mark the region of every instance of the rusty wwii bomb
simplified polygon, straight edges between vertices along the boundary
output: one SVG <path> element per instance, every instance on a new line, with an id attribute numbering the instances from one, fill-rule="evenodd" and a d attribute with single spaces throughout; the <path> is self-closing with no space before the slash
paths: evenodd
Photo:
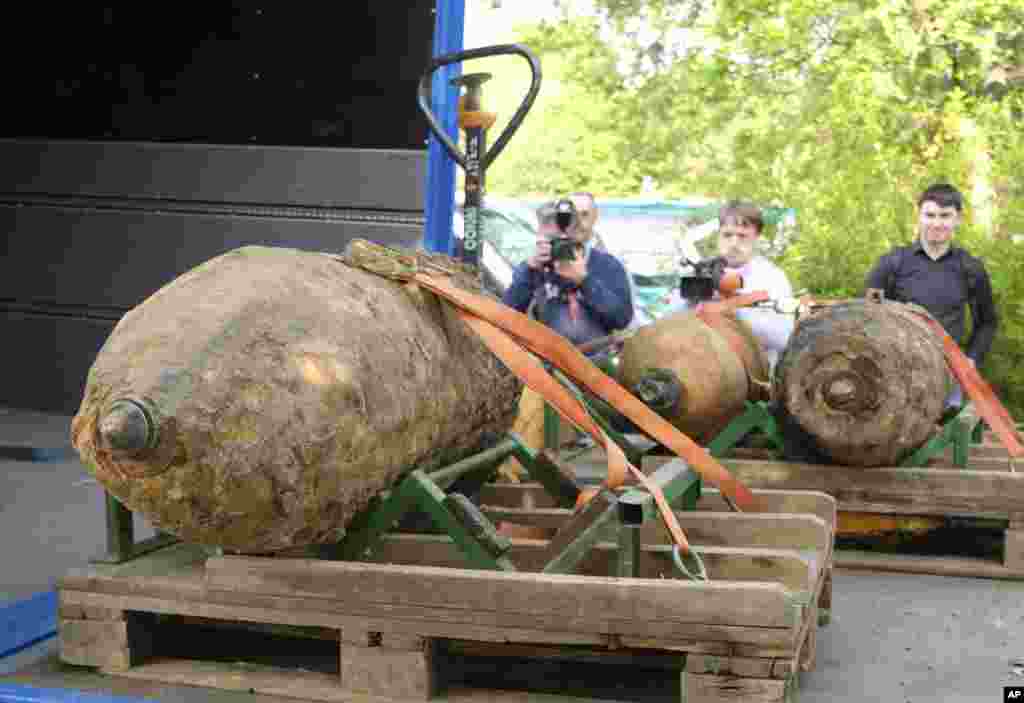
<path id="1" fill-rule="evenodd" d="M 635 395 L 680 430 L 698 441 L 709 441 L 734 418 L 744 412 L 746 400 L 758 398 L 761 390 L 750 379 L 767 380 L 768 364 L 760 347 L 746 323 L 727 313 L 718 313 L 701 318 L 694 311 L 681 311 L 662 318 L 639 329 L 624 342 L 620 358 L 619 380 Z"/>
<path id="2" fill-rule="evenodd" d="M 814 446 L 837 464 L 868 467 L 894 466 L 929 439 L 941 418 L 945 398 L 953 386 L 940 340 L 915 311 L 916 306 L 889 301 L 878 303 L 858 299 L 827 306 L 800 321 L 776 366 L 773 391 L 782 408 L 796 423 L 791 429 L 805 433 Z"/>
<path id="3" fill-rule="evenodd" d="M 447 306 L 417 287 L 395 282 L 348 265 L 340 256 L 291 249 L 249 246 L 223 254 L 181 275 L 124 316 L 111 334 L 91 367 L 82 404 L 72 424 L 72 443 L 101 484 L 120 501 L 159 528 L 188 541 L 246 553 L 267 553 L 337 540 L 353 516 L 412 467 L 427 469 L 454 461 L 479 449 L 512 426 L 521 385 Z M 418 254 L 457 272 L 455 283 L 479 292 L 477 281 L 446 256 Z"/>

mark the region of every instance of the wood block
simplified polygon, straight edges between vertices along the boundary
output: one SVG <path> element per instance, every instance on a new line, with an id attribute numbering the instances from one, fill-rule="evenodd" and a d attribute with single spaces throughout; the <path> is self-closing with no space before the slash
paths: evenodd
<path id="1" fill-rule="evenodd" d="M 345 690 L 356 693 L 411 700 L 427 700 L 433 695 L 436 689 L 432 648 L 425 648 L 418 651 L 401 651 L 378 647 L 362 647 L 342 643 L 340 650 L 341 685 Z"/>
<path id="2" fill-rule="evenodd" d="M 77 620 L 81 620 L 85 619 L 83 607 L 75 604 L 67 604 L 61 603 L 58 607 L 58 617 L 62 619 Z"/>
<path id="3" fill-rule="evenodd" d="M 58 629 L 60 659 L 68 664 L 116 669 L 125 669 L 131 666 L 128 645 L 127 622 L 106 622 L 66 619 L 60 619 Z"/>
<path id="4" fill-rule="evenodd" d="M 705 654 L 688 654 L 686 660 L 686 672 L 701 674 L 729 675 L 752 678 L 771 678 L 774 660 L 765 658 L 751 658 L 720 656 Z"/>
<path id="5" fill-rule="evenodd" d="M 787 693 L 787 681 L 778 679 L 751 678 L 682 672 L 681 676 L 682 698 L 687 703 L 722 703 L 726 701 L 743 701 L 749 703 L 785 703 Z"/>
<path id="6" fill-rule="evenodd" d="M 1024 529 L 1020 530 L 1016 529 L 1009 529 L 1005 531 L 1004 560 L 1004 565 L 1010 569 L 1024 571 Z"/>
<path id="7" fill-rule="evenodd" d="M 82 607 L 84 619 L 88 620 L 105 621 L 121 621 L 125 620 L 125 614 L 123 610 L 88 605 Z"/>

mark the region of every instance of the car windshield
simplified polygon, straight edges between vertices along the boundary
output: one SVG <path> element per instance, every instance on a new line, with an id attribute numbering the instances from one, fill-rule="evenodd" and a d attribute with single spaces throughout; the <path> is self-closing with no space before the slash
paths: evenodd
<path id="1" fill-rule="evenodd" d="M 505 206 L 500 210 L 486 206 L 481 209 L 481 220 L 483 227 L 483 239 L 492 246 L 484 250 L 485 263 L 504 288 L 511 284 L 511 270 L 527 260 L 534 252 L 536 236 L 533 226 L 522 216 Z M 646 261 L 640 262 L 637 257 L 622 257 L 613 250 L 614 255 L 624 258 L 624 262 L 632 277 L 638 323 L 646 323 L 663 314 L 667 307 L 667 297 L 676 284 L 678 276 L 674 273 L 649 272 L 650 264 Z M 455 229 L 460 234 L 464 224 L 461 207 L 456 214 Z M 635 265 L 645 273 L 635 273 L 631 263 Z M 491 256 L 491 249 L 501 260 L 496 262 Z"/>

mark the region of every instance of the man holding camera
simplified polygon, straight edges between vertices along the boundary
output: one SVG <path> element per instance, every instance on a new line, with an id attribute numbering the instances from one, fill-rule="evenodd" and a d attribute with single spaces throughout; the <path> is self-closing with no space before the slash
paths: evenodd
<path id="1" fill-rule="evenodd" d="M 539 223 L 535 254 L 515 269 L 512 283 L 504 294 L 504 303 L 524 313 L 533 305 L 535 317 L 577 345 L 602 337 L 628 326 L 634 316 L 632 293 L 625 268 L 615 257 L 592 246 L 586 224 L 582 225 L 576 205 L 569 198 L 542 205 L 538 212 Z"/>
<path id="2" fill-rule="evenodd" d="M 720 263 L 722 272 L 736 272 L 742 279 L 742 287 L 737 293 L 746 293 L 761 290 L 767 291 L 773 300 L 793 297 L 792 287 L 785 273 L 769 260 L 756 254 L 756 246 L 764 225 L 762 212 L 756 205 L 740 201 L 730 201 L 722 206 L 719 211 L 718 260 L 708 263 Z M 737 317 L 747 322 L 761 345 L 772 368 L 793 333 L 794 323 L 792 317 L 761 308 L 744 308 L 737 311 Z M 686 300 L 676 290 L 672 295 L 670 311 L 689 309 L 698 301 Z"/>

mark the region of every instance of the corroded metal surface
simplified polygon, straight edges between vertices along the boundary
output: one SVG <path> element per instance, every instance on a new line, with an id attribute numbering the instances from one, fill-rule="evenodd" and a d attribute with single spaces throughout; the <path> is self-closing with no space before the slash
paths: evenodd
<path id="1" fill-rule="evenodd" d="M 823 452 L 840 464 L 854 466 L 896 466 L 905 455 L 921 446 L 936 429 L 951 382 L 940 341 L 909 305 L 893 302 L 878 303 L 855 300 L 830 306 L 800 321 L 776 368 L 774 396 Z"/>
<path id="2" fill-rule="evenodd" d="M 463 457 L 508 429 L 514 419 L 520 384 L 447 306 L 429 293 L 349 266 L 338 256 L 282 248 L 243 247 L 213 259 L 177 278 L 123 317 L 99 353 L 89 375 L 85 396 L 72 425 L 72 440 L 79 453 L 106 489 L 158 528 L 190 541 L 248 553 L 263 553 L 336 540 L 352 516 L 377 493 L 413 467 L 428 468 Z M 479 291 L 477 283 L 447 257 L 420 255 L 453 270 L 458 284 Z"/>
<path id="3" fill-rule="evenodd" d="M 709 440 L 731 420 L 743 411 L 752 391 L 745 362 L 749 359 L 753 373 L 765 373 L 763 355 L 750 334 L 742 331 L 744 324 L 734 318 L 719 320 L 714 328 L 689 311 L 683 311 L 663 318 L 641 328 L 624 342 L 620 360 L 620 376 L 623 384 L 655 409 L 681 431 L 700 441 Z"/>

